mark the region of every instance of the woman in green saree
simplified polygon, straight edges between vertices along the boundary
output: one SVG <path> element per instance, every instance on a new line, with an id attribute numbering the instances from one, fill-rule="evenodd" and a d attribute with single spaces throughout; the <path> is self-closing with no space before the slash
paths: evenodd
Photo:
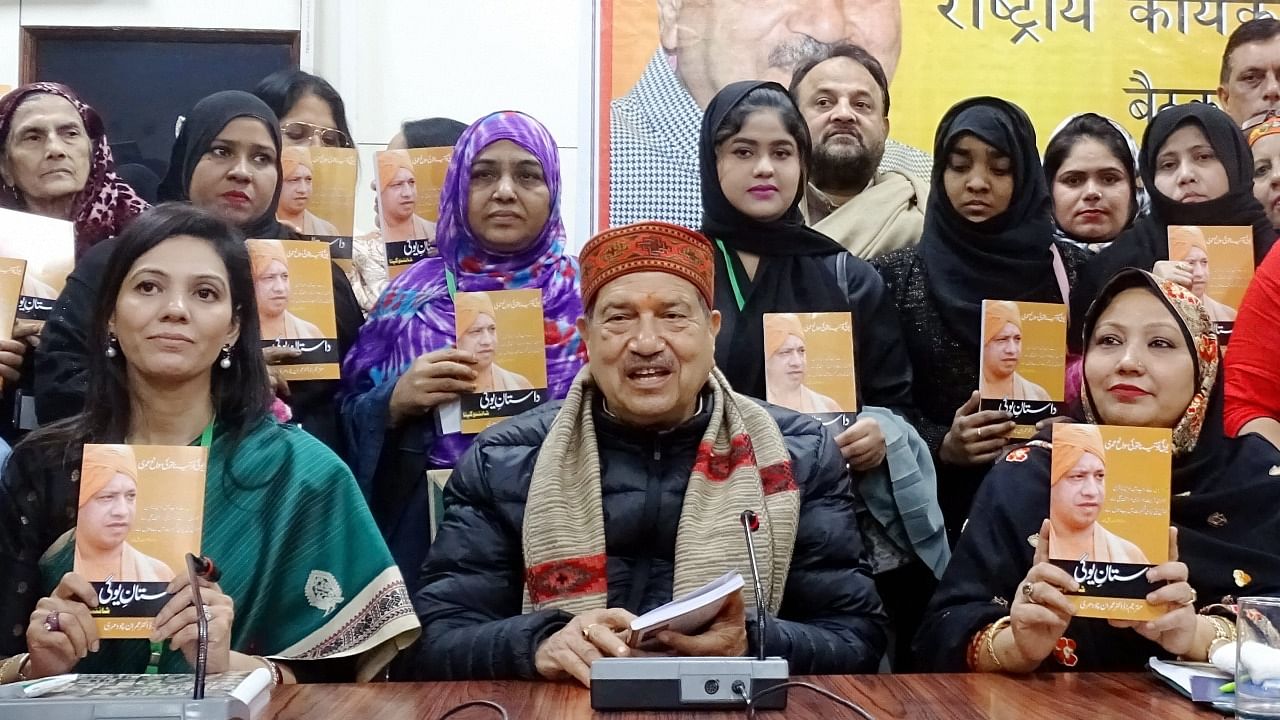
<path id="1" fill-rule="evenodd" d="M 201 551 L 222 569 L 221 584 L 201 583 L 210 629 L 210 672 L 268 667 L 279 681 L 369 680 L 418 635 L 419 627 L 401 577 L 349 471 L 329 449 L 303 431 L 276 423 L 268 413 L 269 393 L 249 263 L 243 239 L 233 227 L 197 208 L 177 204 L 161 206 L 139 217 L 125 233 L 108 263 L 89 337 L 101 351 L 89 356 L 90 400 L 82 414 L 32 433 L 15 449 L 0 477 L 0 659 L 0 682 L 71 672 L 142 672 L 153 664 L 161 672 L 188 672 L 195 651 L 196 613 L 185 572 L 167 586 L 172 595 L 157 617 L 151 640 L 100 640 L 90 610 L 99 602 L 91 585 L 72 571 L 83 444 L 209 445 Z"/>

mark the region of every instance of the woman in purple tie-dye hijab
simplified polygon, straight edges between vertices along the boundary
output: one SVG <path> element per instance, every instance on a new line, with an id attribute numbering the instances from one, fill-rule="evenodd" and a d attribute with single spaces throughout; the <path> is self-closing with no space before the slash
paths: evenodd
<path id="1" fill-rule="evenodd" d="M 455 312 L 449 284 L 452 276 L 457 292 L 540 288 L 543 295 L 549 392 L 561 399 L 585 361 L 585 346 L 574 325 L 582 310 L 577 259 L 565 254 L 565 231 L 561 216 L 561 179 L 557 144 L 543 125 L 525 114 L 507 111 L 490 114 L 471 125 L 457 141 L 441 194 L 436 241 L 440 256 L 417 263 L 393 281 L 373 307 L 356 344 L 344 359 L 342 414 L 353 456 L 350 461 L 407 579 L 415 578 L 427 545 L 424 469 L 451 468 L 474 437 L 441 432 L 435 408 L 457 396 L 453 392 L 425 393 L 421 383 L 434 373 L 436 387 L 464 388 L 458 365 L 445 361 L 429 372 L 421 356 L 451 348 L 455 341 Z M 527 227 L 541 217 L 547 220 L 532 237 L 517 232 L 522 222 Z M 410 547 L 398 548 L 397 535 Z"/>

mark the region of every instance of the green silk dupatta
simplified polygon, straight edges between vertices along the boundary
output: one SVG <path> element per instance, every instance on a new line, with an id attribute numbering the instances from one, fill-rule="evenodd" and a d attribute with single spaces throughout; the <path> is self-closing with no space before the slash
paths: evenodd
<path id="1" fill-rule="evenodd" d="M 291 662 L 356 656 L 357 681 L 370 680 L 421 632 L 404 584 L 349 469 L 326 447 L 303 431 L 265 419 L 238 446 L 227 473 L 227 438 L 216 432 L 210 450 L 206 486 L 202 551 L 222 569 L 221 590 L 235 601 L 232 650 Z M 144 672 L 150 650 L 146 640 L 109 640 L 77 666 L 77 672 Z M 47 595 L 73 566 L 73 531 L 69 531 L 50 547 L 39 561 Z M 159 667 L 162 672 L 190 672 L 184 656 L 166 648 Z"/>

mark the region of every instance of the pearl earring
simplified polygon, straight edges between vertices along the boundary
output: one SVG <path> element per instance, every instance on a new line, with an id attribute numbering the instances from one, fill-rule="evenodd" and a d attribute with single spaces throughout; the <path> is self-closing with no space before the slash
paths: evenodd
<path id="1" fill-rule="evenodd" d="M 108 344 L 105 353 L 108 358 L 113 358 L 117 357 L 118 353 L 116 346 L 117 337 L 112 334 L 109 337 Z"/>
<path id="2" fill-rule="evenodd" d="M 223 369 L 228 369 L 232 366 L 231 356 L 231 346 L 228 344 L 224 344 L 222 351 L 222 355 L 218 365 Z"/>

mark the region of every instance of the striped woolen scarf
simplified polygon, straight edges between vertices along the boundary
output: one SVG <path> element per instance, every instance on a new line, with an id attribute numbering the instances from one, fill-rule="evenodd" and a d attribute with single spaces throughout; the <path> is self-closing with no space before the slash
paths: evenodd
<path id="1" fill-rule="evenodd" d="M 755 542 L 767 609 L 776 615 L 781 604 L 797 530 L 800 496 L 782 434 L 768 412 L 750 398 L 734 393 L 721 372 L 713 368 L 708 384 L 711 391 L 711 418 L 700 443 L 687 488 L 677 531 L 673 595 L 681 596 L 734 569 L 749 578 L 749 559 L 738 518 L 743 509 L 755 510 L 761 521 Z M 553 608 L 576 614 L 607 607 L 606 537 L 603 518 L 600 463 L 592 407 L 596 389 L 586 368 L 576 378 L 543 443 L 533 471 L 524 518 L 523 541 L 526 586 L 524 612 Z M 757 600 L 750 581 L 744 589 L 746 606 L 753 608 Z"/>

